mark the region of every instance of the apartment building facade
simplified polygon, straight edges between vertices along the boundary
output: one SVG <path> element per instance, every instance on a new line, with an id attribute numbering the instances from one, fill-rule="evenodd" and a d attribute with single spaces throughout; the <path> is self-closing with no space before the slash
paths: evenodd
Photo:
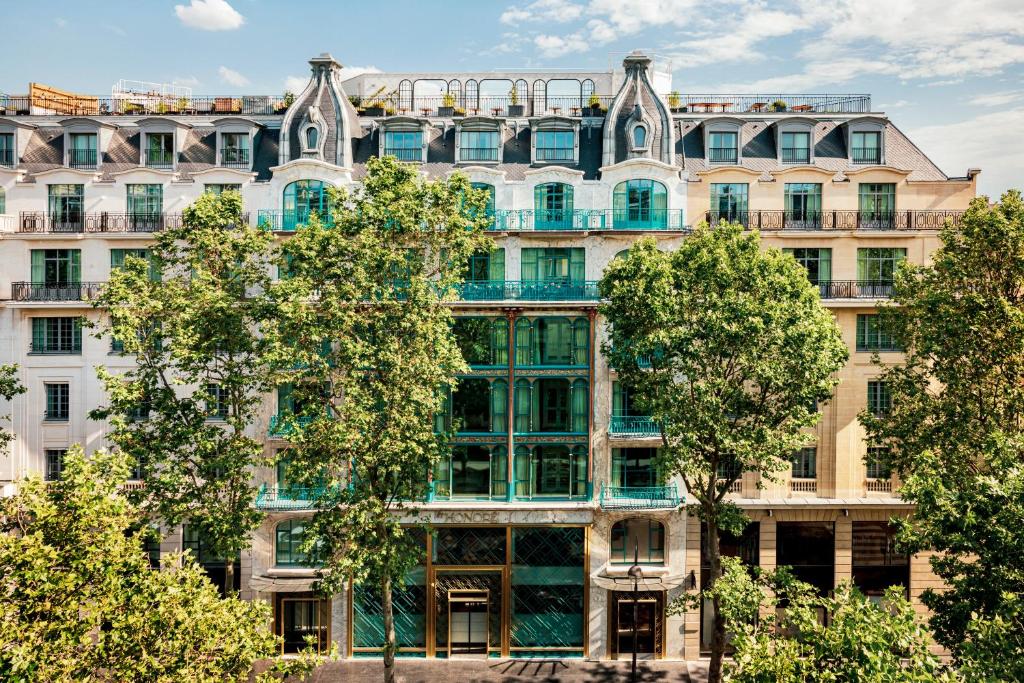
<path id="1" fill-rule="evenodd" d="M 6 490 L 31 471 L 58 478 L 64 451 L 74 442 L 90 451 L 107 446 L 105 425 L 86 417 L 104 398 L 94 367 L 130 367 L 131 357 L 82 331 L 79 319 L 101 317 L 89 301 L 128 254 L 143 254 L 155 231 L 180 220 L 180 211 L 204 192 L 241 191 L 248 219 L 286 240 L 313 212 L 327 216 L 326 188 L 359 184 L 369 158 L 389 153 L 435 179 L 459 171 L 492 196 L 494 252 L 475 257 L 455 312 L 470 366 L 438 422 L 458 418 L 462 427 L 452 453 L 432 473 L 429 499 L 420 507 L 434 531 L 423 539 L 423 562 L 394 600 L 402 655 L 574 656 L 605 659 L 632 653 L 634 551 L 642 568 L 636 649 L 646 657 L 697 658 L 710 639 L 702 612 L 667 617 L 665 605 L 703 582 L 700 523 L 685 514 L 683 484 L 656 471 L 657 430 L 599 351 L 605 332 L 595 285 L 608 263 L 641 237 L 654 236 L 665 249 L 675 248 L 698 222 L 737 221 L 760 230 L 765 244 L 789 250 L 808 270 L 852 351 L 833 400 L 823 405 L 814 443 L 795 455 L 792 472 L 765 487 L 746 474 L 729 494 L 750 513 L 751 523 L 742 537 L 723 541 L 727 552 L 766 567 L 787 564 L 824 591 L 848 579 L 870 594 L 897 583 L 914 599 L 933 582 L 925 558 L 896 555 L 887 520 L 907 512 L 895 479 L 865 458 L 873 452 L 855 416 L 866 407 L 884 411 L 888 395 L 869 359 L 874 351 L 895 360 L 900 353 L 878 324 L 876 304 L 887 298 L 898 260 L 927 261 L 944 220 L 958 221 L 974 194 L 977 171 L 949 178 L 864 96 L 685 96 L 671 93 L 649 57 L 635 52 L 609 73 L 366 74 L 344 82 L 331 55 L 312 58 L 310 83 L 290 101 L 273 98 L 168 98 L 142 93 L 130 98 L 6 99 L 0 107 L 0 362 L 16 362 L 28 391 L 9 406 L 17 439 L 0 467 Z M 257 505 L 268 514 L 236 572 L 242 595 L 274 604 L 274 627 L 292 650 L 309 634 L 337 643 L 347 656 L 374 656 L 383 641 L 379 596 L 360 585 L 326 600 L 311 593 L 314 572 L 298 550 L 311 502 L 279 472 L 264 471 Z M 290 407 L 287 386 L 268 398 L 256 430 L 272 453 L 288 446 L 276 415 Z M 224 569 L 187 527 L 165 530 L 161 551 L 190 547 L 214 576 Z"/>

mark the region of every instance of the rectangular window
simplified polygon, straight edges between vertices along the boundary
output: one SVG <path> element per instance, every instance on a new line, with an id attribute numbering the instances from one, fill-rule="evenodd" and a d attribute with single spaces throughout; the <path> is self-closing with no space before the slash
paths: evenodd
<path id="1" fill-rule="evenodd" d="M 148 167 L 159 168 L 169 168 L 173 167 L 174 155 L 174 135 L 171 133 L 150 133 L 146 134 L 145 165 Z"/>
<path id="2" fill-rule="evenodd" d="M 489 252 L 477 252 L 470 257 L 468 271 L 466 278 L 467 282 L 473 282 L 484 283 L 491 282 L 497 285 L 503 285 L 505 280 L 504 255 L 504 248 L 499 248 Z"/>
<path id="3" fill-rule="evenodd" d="M 204 192 L 210 193 L 215 195 L 219 195 L 227 191 L 241 192 L 241 184 L 218 183 L 204 184 Z"/>
<path id="4" fill-rule="evenodd" d="M 32 319 L 32 331 L 31 354 L 81 354 L 81 320 L 77 317 L 37 317 Z"/>
<path id="5" fill-rule="evenodd" d="M 785 210 L 783 227 L 789 229 L 819 229 L 821 225 L 821 205 L 822 185 L 818 183 L 786 183 L 784 189 Z"/>
<path id="6" fill-rule="evenodd" d="M 858 280 L 861 284 L 875 284 L 891 286 L 894 280 L 895 273 L 900 262 L 906 258 L 906 248 L 858 248 L 857 274 Z"/>
<path id="7" fill-rule="evenodd" d="M 13 133 L 0 133 L 0 166 L 7 167 L 14 167 L 16 159 L 16 152 Z"/>
<path id="8" fill-rule="evenodd" d="M 889 332 L 883 328 L 880 314 L 858 314 L 857 321 L 856 351 L 861 352 L 901 352 L 902 348 Z"/>
<path id="9" fill-rule="evenodd" d="M 33 286 L 54 288 L 69 287 L 77 288 L 81 281 L 81 251 L 77 249 L 32 249 L 31 254 L 31 281 Z"/>
<path id="10" fill-rule="evenodd" d="M 858 228 L 890 229 L 894 227 L 896 207 L 895 202 L 895 183 L 861 183 L 858 187 Z"/>
<path id="11" fill-rule="evenodd" d="M 711 132 L 708 136 L 709 141 L 708 156 L 708 161 L 712 163 L 736 163 L 738 158 L 737 147 L 737 132 Z"/>
<path id="12" fill-rule="evenodd" d="M 792 464 L 792 478 L 797 479 L 816 479 L 816 455 L 817 451 L 816 447 L 808 447 L 799 450 L 794 454 Z"/>
<path id="13" fill-rule="evenodd" d="M 45 452 L 45 481 L 56 481 L 60 479 L 64 466 L 64 460 L 68 449 L 46 449 Z"/>
<path id="14" fill-rule="evenodd" d="M 521 280 L 526 281 L 563 282 L 581 282 L 585 280 L 585 248 L 522 248 L 522 263 Z"/>
<path id="15" fill-rule="evenodd" d="M 208 418 L 222 420 L 228 418 L 229 410 L 227 396 L 227 391 L 219 385 L 211 383 L 207 385 L 207 392 L 208 396 L 206 406 Z"/>
<path id="16" fill-rule="evenodd" d="M 877 164 L 881 162 L 881 133 L 876 131 L 868 132 L 853 132 L 851 136 L 851 156 L 853 163 L 860 164 Z"/>
<path id="17" fill-rule="evenodd" d="M 891 410 L 892 402 L 891 389 L 884 381 L 876 380 L 872 380 L 867 383 L 868 405 L 868 409 L 871 414 L 878 417 L 886 415 Z"/>
<path id="18" fill-rule="evenodd" d="M 791 255 L 807 270 L 809 280 L 816 285 L 831 282 L 831 260 L 832 250 L 828 248 L 786 248 L 782 251 Z"/>
<path id="19" fill-rule="evenodd" d="M 885 590 L 892 586 L 902 586 L 906 592 L 910 584 L 910 559 L 907 554 L 897 549 L 896 540 L 897 528 L 884 521 L 853 521 L 852 526 L 852 583 L 874 603 L 881 603 Z"/>
<path id="20" fill-rule="evenodd" d="M 535 148 L 535 161 L 574 161 L 575 133 L 572 131 L 538 131 L 536 135 Z"/>
<path id="21" fill-rule="evenodd" d="M 132 221 L 147 223 L 159 221 L 162 213 L 163 188 L 162 184 L 127 184 L 126 188 L 127 196 L 127 211 Z M 142 226 L 134 224 L 134 228 L 138 229 Z"/>
<path id="22" fill-rule="evenodd" d="M 48 186 L 48 209 L 50 220 L 50 230 L 54 232 L 81 232 L 84 225 L 84 185 L 78 184 L 53 184 Z"/>
<path id="23" fill-rule="evenodd" d="M 656 464 L 658 451 L 654 448 L 613 448 L 612 453 L 612 487 L 649 487 L 659 485 L 663 483 Z"/>
<path id="24" fill-rule="evenodd" d="M 889 455 L 889 448 L 884 446 L 869 446 L 867 450 L 867 455 L 865 459 L 866 465 L 866 477 L 869 479 L 889 479 L 891 476 L 891 471 L 887 463 Z"/>
<path id="25" fill-rule="evenodd" d="M 386 131 L 384 154 L 394 156 L 400 161 L 418 162 L 422 161 L 422 131 Z"/>
<path id="26" fill-rule="evenodd" d="M 45 396 L 46 402 L 45 407 L 44 420 L 49 421 L 68 421 L 70 412 L 70 389 L 68 383 L 45 383 Z"/>
<path id="27" fill-rule="evenodd" d="M 710 214 L 709 221 L 710 225 L 716 225 L 722 220 L 729 222 L 738 222 L 744 225 L 748 225 L 748 183 L 711 183 L 710 188 Z"/>
<path id="28" fill-rule="evenodd" d="M 92 133 L 74 133 L 69 135 L 68 165 L 72 168 L 85 169 L 94 169 L 97 165 L 97 136 Z"/>
<path id="29" fill-rule="evenodd" d="M 249 135 L 246 133 L 223 133 L 221 137 L 221 165 L 227 167 L 248 168 L 250 164 L 249 141 Z"/>
<path id="30" fill-rule="evenodd" d="M 809 163 L 810 159 L 810 133 L 805 131 L 799 132 L 784 132 L 781 136 L 781 161 L 784 163 Z"/>
<path id="31" fill-rule="evenodd" d="M 497 161 L 499 149 L 499 133 L 495 131 L 461 131 L 459 140 L 460 146 L 459 161 Z"/>

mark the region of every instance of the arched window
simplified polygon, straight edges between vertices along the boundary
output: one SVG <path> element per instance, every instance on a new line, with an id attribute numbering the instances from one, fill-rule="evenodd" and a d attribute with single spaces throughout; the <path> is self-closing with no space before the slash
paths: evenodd
<path id="1" fill-rule="evenodd" d="M 633 130 L 633 147 L 636 149 L 642 149 L 647 147 L 647 130 L 645 126 L 641 125 L 637 125 Z"/>
<path id="2" fill-rule="evenodd" d="M 324 220 L 329 219 L 328 212 L 328 200 L 325 185 L 321 180 L 298 180 L 286 185 L 283 195 L 283 203 L 282 230 L 295 230 L 296 226 L 307 223 L 311 213 L 315 212 Z"/>
<path id="3" fill-rule="evenodd" d="M 573 228 L 573 186 L 563 183 L 547 183 L 535 185 L 534 229 L 557 230 L 568 230 Z"/>
<path id="4" fill-rule="evenodd" d="M 473 79 L 467 81 L 465 95 L 465 105 L 467 109 L 478 109 L 479 107 L 478 97 L 479 91 L 479 86 L 477 81 Z"/>
<path id="5" fill-rule="evenodd" d="M 619 183 L 614 189 L 613 198 L 613 227 L 617 229 L 665 229 L 668 223 L 667 206 L 667 189 L 663 183 L 647 179 L 634 179 Z"/>
<path id="6" fill-rule="evenodd" d="M 411 81 L 407 79 L 405 79 L 400 82 L 398 90 L 398 107 L 401 109 L 408 110 L 412 109 L 413 103 L 413 85 Z"/>
<path id="7" fill-rule="evenodd" d="M 474 189 L 487 191 L 488 197 L 486 211 L 486 215 L 493 219 L 495 212 L 495 197 L 496 193 L 495 186 L 491 184 L 479 182 L 473 182 L 470 186 Z"/>
<path id="8" fill-rule="evenodd" d="M 318 128 L 315 126 L 310 126 L 306 132 L 307 149 L 314 150 L 318 149 Z"/>
<path id="9" fill-rule="evenodd" d="M 545 113 L 547 108 L 546 99 L 546 82 L 542 80 L 536 80 L 533 85 L 533 114 L 536 116 Z"/>
<path id="10" fill-rule="evenodd" d="M 611 532 L 611 543 L 610 564 L 632 564 L 635 557 L 640 564 L 665 564 L 665 530 L 663 524 L 656 520 L 641 518 L 631 518 L 614 523 Z"/>
<path id="11" fill-rule="evenodd" d="M 462 97 L 462 86 L 460 80 L 455 79 L 448 82 L 448 92 L 454 99 L 454 106 L 459 107 L 463 106 Z"/>
<path id="12" fill-rule="evenodd" d="M 279 566 L 310 566 L 308 554 L 300 549 L 304 540 L 305 527 L 306 521 L 301 519 L 293 519 L 280 522 L 275 529 L 275 564 Z"/>
<path id="13" fill-rule="evenodd" d="M 515 81 L 514 86 L 519 104 L 525 106 L 528 100 L 528 85 L 525 79 L 519 79 Z"/>
<path id="14" fill-rule="evenodd" d="M 592 79 L 586 79 L 582 82 L 581 89 L 581 107 L 585 107 L 589 105 L 590 98 L 595 92 L 595 85 Z"/>

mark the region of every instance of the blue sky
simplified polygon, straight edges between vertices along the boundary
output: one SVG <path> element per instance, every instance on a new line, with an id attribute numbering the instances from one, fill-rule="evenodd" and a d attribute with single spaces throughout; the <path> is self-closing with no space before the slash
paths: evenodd
<path id="1" fill-rule="evenodd" d="M 948 173 L 962 176 L 969 166 L 982 168 L 979 191 L 993 195 L 1024 184 L 1024 0 L 787 0 L 769 3 L 761 0 L 480 0 L 357 2 L 337 0 L 37 0 L 7 3 L 5 65 L 0 71 L 0 92 L 25 93 L 29 80 L 90 94 L 106 94 L 119 78 L 182 83 L 200 94 L 276 94 L 305 80 L 307 58 L 327 50 L 349 68 L 390 71 L 477 70 L 524 67 L 605 69 L 631 49 L 642 48 L 673 64 L 673 87 L 681 92 L 865 92 Z"/>

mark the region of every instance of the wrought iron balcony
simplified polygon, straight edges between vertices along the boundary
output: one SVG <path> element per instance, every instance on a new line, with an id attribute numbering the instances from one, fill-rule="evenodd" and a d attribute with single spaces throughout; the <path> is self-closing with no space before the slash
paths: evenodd
<path id="1" fill-rule="evenodd" d="M 13 282 L 12 287 L 12 301 L 19 301 L 59 302 L 68 301 L 90 301 L 96 299 L 104 284 L 100 282 L 54 283 Z"/>
<path id="2" fill-rule="evenodd" d="M 704 219 L 713 226 L 722 221 L 739 223 L 745 227 L 762 231 L 797 230 L 939 230 L 948 222 L 955 228 L 961 224 L 965 211 L 957 210 L 860 211 L 856 210 L 794 211 L 774 210 L 752 211 L 707 211 Z"/>
<path id="3" fill-rule="evenodd" d="M 502 209 L 495 211 L 491 229 L 502 231 L 585 231 L 616 230 L 689 230 L 684 221 L 684 212 L 680 209 L 577 209 L 567 210 Z"/>
<path id="4" fill-rule="evenodd" d="M 631 438 L 640 438 L 657 437 L 661 435 L 658 424 L 651 418 L 647 416 L 612 416 L 609 428 L 609 434 L 612 436 L 625 436 Z"/>
<path id="5" fill-rule="evenodd" d="M 394 156 L 398 161 L 407 162 L 419 162 L 423 161 L 423 150 L 419 147 L 413 148 L 385 148 L 384 153 L 385 156 Z"/>
<path id="6" fill-rule="evenodd" d="M 640 487 L 621 487 L 602 485 L 599 499 L 600 505 L 603 509 L 621 509 L 630 510 L 653 509 L 669 509 L 678 507 L 683 501 L 678 492 L 677 485 L 671 485 Z"/>
<path id="7" fill-rule="evenodd" d="M 547 161 L 573 161 L 575 157 L 575 150 L 570 147 L 565 147 L 543 148 L 538 147 L 535 151 L 535 157 L 538 162 Z"/>
<path id="8" fill-rule="evenodd" d="M 885 299 L 891 297 L 893 290 L 893 282 L 889 280 L 836 280 L 818 283 L 821 299 Z"/>
<path id="9" fill-rule="evenodd" d="M 34 341 L 29 344 L 29 353 L 35 355 L 73 355 L 82 354 L 80 335 L 61 339 L 55 339 L 45 338 L 39 341 Z"/>
<path id="10" fill-rule="evenodd" d="M 715 148 L 708 148 L 708 161 L 712 163 L 736 163 L 738 158 L 737 148 L 733 147 L 729 147 Z"/>
<path id="11" fill-rule="evenodd" d="M 877 164 L 881 162 L 881 151 L 879 147 L 863 148 L 859 148 L 855 147 L 851 149 L 851 157 L 854 164 Z"/>
<path id="12" fill-rule="evenodd" d="M 300 211 L 260 210 L 258 214 L 257 225 L 265 230 L 290 232 L 295 230 L 300 226 L 306 225 L 310 221 L 312 212 Z M 320 216 L 320 221 L 327 225 L 333 225 L 333 218 L 330 213 Z"/>
<path id="13" fill-rule="evenodd" d="M 596 301 L 600 298 L 596 281 L 474 281 L 466 282 L 456 288 L 462 301 L 495 301 L 512 300 L 535 301 Z"/>
<path id="14" fill-rule="evenodd" d="M 497 147 L 461 147 L 459 153 L 459 160 L 463 162 L 494 162 L 498 161 L 498 153 L 499 151 Z"/>
<path id="15" fill-rule="evenodd" d="M 799 147 L 797 148 L 781 148 L 781 161 L 784 163 L 809 163 L 810 159 L 810 153 L 809 148 L 803 147 Z"/>
<path id="16" fill-rule="evenodd" d="M 108 232 L 123 233 L 141 233 L 154 232 L 165 229 L 182 227 L 182 215 L 177 213 L 116 213 L 102 212 L 98 213 L 66 212 L 62 214 L 50 214 L 39 211 L 24 211 L 20 214 L 18 230 L 23 233 L 100 233 Z"/>
<path id="17" fill-rule="evenodd" d="M 150 168 L 169 169 L 173 168 L 174 158 L 174 152 L 167 150 L 146 149 L 145 152 L 145 166 Z"/>
<path id="18" fill-rule="evenodd" d="M 258 491 L 255 503 L 255 508 L 263 510 L 307 510 L 315 508 L 317 500 L 327 491 L 324 487 L 314 488 L 288 487 L 270 486 L 263 484 Z"/>
<path id="19" fill-rule="evenodd" d="M 69 167 L 77 169 L 95 169 L 97 166 L 97 151 L 94 149 L 68 149 L 68 163 Z"/>
<path id="20" fill-rule="evenodd" d="M 250 168 L 250 153 L 249 149 L 239 148 L 221 148 L 221 153 L 220 166 L 230 168 L 239 168 L 246 169 Z"/>
<path id="21" fill-rule="evenodd" d="M 270 420 L 268 432 L 270 436 L 280 437 L 287 436 L 294 432 L 294 425 L 291 421 L 285 420 L 281 415 L 273 415 Z M 300 428 L 305 427 L 312 423 L 313 418 L 308 416 L 300 416 L 294 418 L 294 423 L 297 423 Z"/>

